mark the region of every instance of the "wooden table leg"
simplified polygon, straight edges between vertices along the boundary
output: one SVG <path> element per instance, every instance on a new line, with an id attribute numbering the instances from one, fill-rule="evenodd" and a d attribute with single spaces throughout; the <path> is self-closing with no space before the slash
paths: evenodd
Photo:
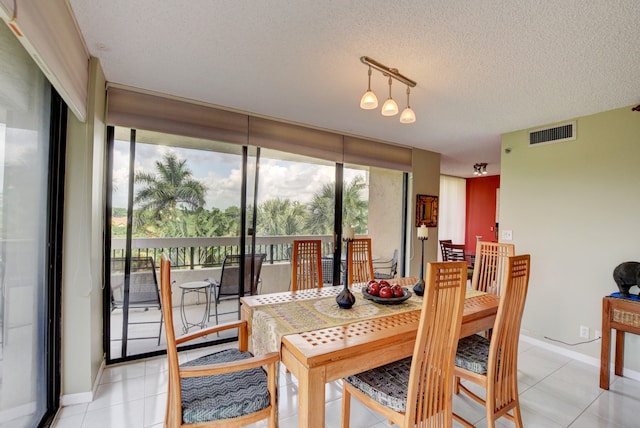
<path id="1" fill-rule="evenodd" d="M 600 380 L 600 388 L 607 390 L 609 389 L 610 364 L 611 342 L 611 330 L 609 321 L 610 319 L 610 307 L 607 300 L 603 298 L 602 321 L 602 330 L 601 353 Z"/>
<path id="2" fill-rule="evenodd" d="M 624 347 L 625 335 L 625 331 L 616 328 L 616 335 L 615 358 L 615 363 L 614 368 L 616 376 L 623 376 Z"/>
<path id="3" fill-rule="evenodd" d="M 318 368 L 303 370 L 298 379 L 298 398 L 299 406 L 298 410 L 299 418 L 298 427 L 303 428 L 324 428 L 325 412 L 325 377 L 323 367 Z"/>

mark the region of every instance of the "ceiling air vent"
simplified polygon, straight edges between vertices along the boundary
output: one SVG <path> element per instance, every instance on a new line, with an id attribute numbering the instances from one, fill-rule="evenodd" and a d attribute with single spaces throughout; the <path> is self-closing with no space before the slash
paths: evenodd
<path id="1" fill-rule="evenodd" d="M 572 122 L 549 128 L 540 129 L 529 132 L 529 146 L 534 146 L 543 144 L 554 143 L 565 141 L 575 140 L 576 136 L 576 122 Z"/>

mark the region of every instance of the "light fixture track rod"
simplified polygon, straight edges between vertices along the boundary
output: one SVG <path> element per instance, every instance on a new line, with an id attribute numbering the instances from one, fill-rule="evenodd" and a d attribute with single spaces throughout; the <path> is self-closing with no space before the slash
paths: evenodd
<path id="1" fill-rule="evenodd" d="M 367 56 L 361 56 L 361 62 L 381 72 L 386 75 L 388 75 L 401 82 L 411 87 L 416 87 L 416 82 L 410 79 L 399 73 L 397 69 L 387 67 L 387 66 Z"/>

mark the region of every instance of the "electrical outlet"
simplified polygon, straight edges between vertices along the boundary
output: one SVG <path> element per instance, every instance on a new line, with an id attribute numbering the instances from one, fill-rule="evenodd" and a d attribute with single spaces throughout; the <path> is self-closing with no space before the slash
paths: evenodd
<path id="1" fill-rule="evenodd" d="M 585 326 L 580 326 L 580 337 L 588 339 L 589 337 L 589 327 Z"/>
<path id="2" fill-rule="evenodd" d="M 513 238 L 513 231 L 511 230 L 504 230 L 501 232 L 501 236 L 502 240 L 509 241 L 511 241 Z"/>
<path id="3" fill-rule="evenodd" d="M 594 333 L 594 338 L 601 338 L 602 336 L 602 334 L 600 330 L 595 330 Z"/>

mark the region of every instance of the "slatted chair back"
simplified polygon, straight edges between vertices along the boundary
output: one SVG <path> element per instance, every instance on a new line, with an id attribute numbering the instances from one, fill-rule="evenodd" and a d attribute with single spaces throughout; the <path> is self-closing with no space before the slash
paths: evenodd
<path id="1" fill-rule="evenodd" d="M 486 292 L 492 294 L 500 295 L 500 287 L 504 282 L 505 277 L 507 270 L 507 257 L 515 255 L 515 248 L 514 244 L 477 241 L 476 248 L 475 261 L 471 286 L 473 289 Z"/>
<path id="2" fill-rule="evenodd" d="M 452 427 L 452 383 L 454 367 L 454 359 L 461 327 L 467 279 L 467 263 L 440 263 L 428 263 L 422 312 L 413 355 L 407 395 L 407 410 L 403 427 L 421 426 L 426 427 Z"/>
<path id="3" fill-rule="evenodd" d="M 366 282 L 374 278 L 374 272 L 372 260 L 371 238 L 358 238 L 348 242 L 347 268 L 348 270 L 348 284 L 350 287 L 353 283 Z"/>
<path id="4" fill-rule="evenodd" d="M 321 253 L 322 251 L 322 240 L 293 240 L 292 265 L 292 276 L 291 287 L 292 291 L 318 288 L 322 288 L 323 282 L 323 269 Z"/>
<path id="5" fill-rule="evenodd" d="M 523 427 L 519 403 L 517 363 L 521 321 L 527 293 L 530 273 L 530 255 L 507 256 L 507 270 L 492 335 L 490 340 L 478 335 L 470 336 L 460 340 L 456 357 L 455 379 L 455 390 L 456 394 L 461 390 L 476 401 L 485 406 L 487 423 L 489 427 L 495 426 L 495 420 L 503 416 L 515 423 L 516 427 Z M 486 398 L 484 399 L 471 391 L 460 382 L 461 378 L 486 388 Z M 473 426 L 467 421 L 456 415 L 455 419 L 467 426 Z"/>
<path id="6" fill-rule="evenodd" d="M 442 261 L 447 261 L 445 258 L 445 252 L 444 248 L 442 244 L 447 243 L 451 244 L 452 242 L 451 238 L 446 240 L 439 240 L 440 249 L 441 253 L 441 257 Z"/>
<path id="7" fill-rule="evenodd" d="M 435 262 L 427 264 L 426 282 L 418 330 L 412 356 L 353 376 L 349 376 L 343 380 L 343 415 L 342 428 L 349 428 L 351 396 L 400 427 L 405 428 L 420 426 L 424 428 L 441 427 L 452 428 L 452 397 L 454 358 L 461 328 L 467 278 L 467 265 L 462 262 Z"/>
<path id="8" fill-rule="evenodd" d="M 465 245 L 463 244 L 455 244 L 443 242 L 441 246 L 443 250 L 443 261 L 464 261 L 468 262 Z"/>

